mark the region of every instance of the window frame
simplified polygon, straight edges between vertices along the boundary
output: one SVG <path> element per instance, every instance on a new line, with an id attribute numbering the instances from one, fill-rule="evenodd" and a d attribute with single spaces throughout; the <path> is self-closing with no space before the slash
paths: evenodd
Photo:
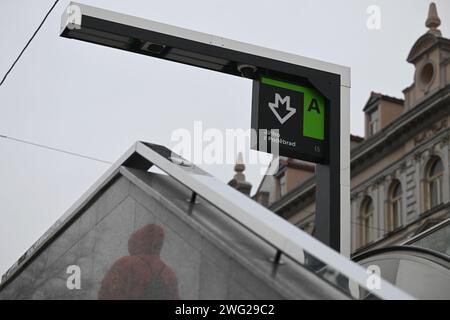
<path id="1" fill-rule="evenodd" d="M 358 237 L 357 242 L 359 247 L 362 247 L 368 244 L 372 241 L 371 236 L 371 230 L 372 226 L 371 226 L 374 216 L 375 209 L 373 200 L 370 196 L 366 196 L 361 204 L 360 211 L 358 218 Z"/>
<path id="2" fill-rule="evenodd" d="M 444 166 L 441 158 L 436 156 L 429 160 L 426 170 L 425 183 L 425 201 L 426 205 L 425 209 L 430 210 L 438 206 L 443 203 L 443 186 Z M 433 170 L 438 163 L 440 163 L 442 167 L 441 171 L 431 176 Z M 433 202 L 434 197 L 431 193 L 432 189 L 432 184 L 436 184 L 437 191 L 436 194 L 436 200 L 434 204 L 434 200 Z"/>
<path id="3" fill-rule="evenodd" d="M 378 107 L 372 111 L 373 112 L 368 113 L 368 135 L 369 137 L 375 135 L 379 130 L 379 125 L 380 119 Z"/>
<path id="4" fill-rule="evenodd" d="M 391 184 L 389 188 L 388 197 L 388 209 L 385 215 L 385 228 L 387 232 L 392 232 L 398 228 L 402 225 L 403 203 L 403 190 L 401 182 L 396 178 Z M 399 194 L 396 194 L 398 190 L 400 190 Z"/>

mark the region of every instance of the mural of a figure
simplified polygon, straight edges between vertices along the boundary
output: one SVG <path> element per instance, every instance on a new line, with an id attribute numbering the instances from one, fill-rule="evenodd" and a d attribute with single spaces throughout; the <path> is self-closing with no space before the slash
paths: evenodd
<path id="1" fill-rule="evenodd" d="M 148 224 L 132 234 L 128 242 L 128 249 L 130 256 L 126 256 L 121 258 L 115 262 L 103 278 L 98 294 L 98 298 L 102 300 L 178 300 L 179 298 L 177 278 L 172 269 L 161 260 L 160 255 L 164 240 L 164 231 L 161 226 L 154 224 Z"/>

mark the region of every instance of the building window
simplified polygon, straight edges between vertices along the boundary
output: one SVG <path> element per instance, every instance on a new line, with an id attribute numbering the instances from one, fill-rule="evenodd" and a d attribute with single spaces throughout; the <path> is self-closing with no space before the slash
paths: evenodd
<path id="1" fill-rule="evenodd" d="M 286 193 L 286 178 L 284 173 L 279 179 L 280 193 L 280 197 L 283 197 Z"/>
<path id="2" fill-rule="evenodd" d="M 368 115 L 368 135 L 371 136 L 378 132 L 379 128 L 379 113 L 377 108 L 376 110 L 375 110 Z"/>
<path id="3" fill-rule="evenodd" d="M 361 207 L 358 224 L 358 242 L 360 247 L 368 244 L 371 240 L 370 235 L 374 217 L 374 208 L 372 199 L 370 197 L 366 197 L 363 201 Z"/>
<path id="4" fill-rule="evenodd" d="M 391 185 L 389 189 L 389 205 L 385 219 L 386 231 L 389 232 L 394 230 L 401 226 L 402 206 L 402 190 L 401 183 L 396 179 Z"/>
<path id="5" fill-rule="evenodd" d="M 425 197 L 427 206 L 426 209 L 431 209 L 439 205 L 443 202 L 443 195 L 442 191 L 443 177 L 444 168 L 441 158 L 436 157 L 431 159 L 427 168 L 426 173 Z"/>

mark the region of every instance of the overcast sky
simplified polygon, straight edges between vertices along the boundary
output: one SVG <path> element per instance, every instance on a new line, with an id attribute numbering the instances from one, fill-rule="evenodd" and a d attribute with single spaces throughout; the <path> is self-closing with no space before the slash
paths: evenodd
<path id="1" fill-rule="evenodd" d="M 0 134 L 31 141 L 115 162 L 137 139 L 172 146 L 171 134 L 177 127 L 192 130 L 194 121 L 202 119 L 204 128 L 231 129 L 235 128 L 248 129 L 250 121 L 251 82 L 247 80 L 59 37 L 60 16 L 69 1 L 61 0 L 0 91 Z M 142 0 L 79 0 L 84 3 L 161 22 L 348 66 L 352 68 L 351 115 L 352 134 L 363 135 L 363 106 L 372 90 L 402 98 L 402 90 L 412 83 L 414 69 L 405 60 L 413 44 L 426 30 L 424 25 L 429 3 L 425 0 L 368 1 L 364 0 L 272 0 L 192 0 L 164 1 Z M 109 166 L 104 164 L 42 149 L 0 138 L 0 275 L 19 258 Z M 50 0 L 0 0 L 0 76 L 5 73 L 54 1 Z M 450 35 L 450 1 L 436 1 L 443 25 L 441 29 L 445 37 Z M 381 9 L 381 30 L 369 30 L 366 25 L 368 17 L 366 9 L 375 4 Z M 234 175 L 230 166 L 203 166 L 207 171 L 226 182 Z M 247 169 L 247 177 L 256 187 L 261 178 L 260 167 L 252 166 Z"/>

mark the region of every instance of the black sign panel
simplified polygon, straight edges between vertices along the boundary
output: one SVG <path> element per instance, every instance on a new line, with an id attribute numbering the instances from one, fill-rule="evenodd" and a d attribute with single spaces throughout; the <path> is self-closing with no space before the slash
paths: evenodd
<path id="1" fill-rule="evenodd" d="M 253 88 L 252 115 L 252 129 L 257 133 L 252 136 L 252 148 L 261 151 L 288 157 L 319 163 L 327 163 L 327 159 L 326 114 L 326 107 L 325 98 L 316 89 L 264 77 L 259 81 L 254 81 Z"/>

